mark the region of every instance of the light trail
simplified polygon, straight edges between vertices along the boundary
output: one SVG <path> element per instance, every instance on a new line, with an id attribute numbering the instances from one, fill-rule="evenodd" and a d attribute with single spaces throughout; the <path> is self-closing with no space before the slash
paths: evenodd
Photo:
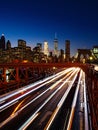
<path id="1" fill-rule="evenodd" d="M 63 73 L 65 72 L 68 73 L 68 72 L 73 70 L 76 68 L 72 67 L 74 68 L 69 68 L 58 73 L 52 76 L 48 77 L 43 80 L 36 82 L 26 86 L 19 89 L 16 91 L 15 89 L 15 93 L 14 91 L 11 95 L 11 93 L 6 95 L 5 93 L 3 96 L 0 96 L 0 105 L 1 103 L 2 102 L 7 99 L 12 97 L 18 94 L 20 94 L 24 91 L 28 91 L 27 90 L 34 87 L 47 81 L 51 79 L 56 77 L 57 76 L 58 76 Z"/>
<path id="2" fill-rule="evenodd" d="M 67 77 L 74 71 L 70 71 L 66 76 L 58 81 L 49 88 L 49 89 L 53 89 L 55 87 Z"/>
<path id="3" fill-rule="evenodd" d="M 69 118 L 68 125 L 67 126 L 67 130 L 71 130 L 74 116 L 76 104 L 78 96 L 78 94 L 80 86 L 81 78 L 83 74 L 83 71 L 81 70 L 78 82 L 74 96 L 72 104 L 71 112 Z"/>
<path id="4" fill-rule="evenodd" d="M 12 113 L 11 116 L 15 116 L 14 115 L 21 105 L 24 101 L 25 99 L 24 100 L 20 102 Z"/>
<path id="5" fill-rule="evenodd" d="M 72 68 L 67 70 L 65 70 L 60 76 L 60 74 L 56 77 L 53 78 L 55 79 L 51 79 L 51 80 L 44 83 L 40 85 L 34 89 L 24 94 L 9 102 L 1 106 L 0 107 L 0 112 L 1 112 L 7 108 L 9 107 L 7 106 L 12 106 L 10 105 L 22 98 L 33 92 L 38 89 L 47 84 L 60 77 L 65 74 L 66 71 L 66 73 L 69 72 L 71 70 L 72 70 Z"/>
<path id="6" fill-rule="evenodd" d="M 48 91 L 51 90 L 51 87 L 53 88 L 53 86 L 50 86 L 50 88 L 47 89 L 42 93 L 35 98 L 27 104 L 20 109 L 16 112 L 16 111 L 23 102 L 24 100 L 18 104 L 18 105 L 15 109 L 13 113 L 4 121 L 0 124 L 0 128 L 1 127 L 3 126 L 11 120 L 16 116 L 24 109 L 36 100 L 43 95 Z M 62 79 L 58 81 L 62 82 L 62 80 L 63 80 L 67 77 L 73 72 L 75 71 L 72 71 L 70 72 Z M 54 86 L 58 85 L 56 84 L 58 83 L 59 85 L 59 82 L 53 84 L 55 85 Z M 66 80 L 66 82 L 67 82 L 67 81 Z"/>
<path id="7" fill-rule="evenodd" d="M 26 129 L 37 117 L 40 113 L 36 113 L 34 117 L 31 119 L 29 119 L 28 124 L 21 130 L 26 130 Z"/>
<path id="8" fill-rule="evenodd" d="M 86 91 L 86 87 L 85 78 L 85 73 L 83 71 L 83 81 L 84 85 L 83 83 L 84 89 L 84 124 L 85 130 L 89 130 L 88 115 L 87 104 L 87 100 L 86 93 L 87 95 Z"/>
<path id="9" fill-rule="evenodd" d="M 51 90 L 51 87 L 49 88 L 39 95 L 27 104 L 18 111 L 20 112 L 21 111 L 29 105 L 39 98 L 43 95 L 48 91 Z M 58 82 L 54 84 L 52 87 L 53 90 L 54 85 L 56 88 L 57 83 L 59 84 L 59 80 Z M 71 75 L 69 74 L 71 73 L 67 74 L 64 78 L 60 80 L 60 82 L 66 77 L 69 75 Z"/>
<path id="10" fill-rule="evenodd" d="M 57 89 L 56 88 L 55 92 L 52 93 L 46 100 L 47 101 L 43 101 L 45 102 L 36 110 L 36 112 L 32 114 L 29 118 L 19 129 L 20 130 L 24 130 L 25 127 L 25 130 L 28 126 L 29 121 L 33 119 L 36 114 L 48 103 L 51 98 L 53 98 L 54 95 L 64 86 L 67 81 L 63 82 L 61 86 Z M 71 78 L 77 70 L 76 69 L 70 77 Z M 32 122 L 31 121 L 31 123 L 32 123 Z M 30 125 L 30 124 L 29 123 L 29 125 Z"/>
<path id="11" fill-rule="evenodd" d="M 29 85 L 26 85 L 26 86 L 19 89 L 17 90 L 19 91 L 15 90 L 11 95 L 11 93 L 7 94 L 2 95 L 4 96 L 1 95 L 0 98 L 0 102 L 9 98 L 23 92 L 24 91 L 26 91 L 31 88 L 35 87 L 35 86 L 40 84 L 48 80 L 50 80 L 50 79 L 55 77 L 56 76 L 57 76 L 63 72 L 64 71 L 60 72 L 55 75 L 48 77 L 43 80 L 38 81 Z"/>
<path id="12" fill-rule="evenodd" d="M 52 123 L 56 116 L 63 104 L 68 95 L 68 94 L 70 91 L 74 82 L 75 82 L 77 75 L 79 71 L 79 69 L 78 69 L 70 85 L 66 91 L 65 92 L 63 96 L 59 102 L 56 109 L 55 110 L 49 120 L 47 124 L 44 129 L 45 130 L 49 130 L 49 129 L 52 124 Z M 67 80 L 69 80 L 71 78 L 69 77 Z M 66 82 L 67 82 L 67 81 L 66 80 Z"/>

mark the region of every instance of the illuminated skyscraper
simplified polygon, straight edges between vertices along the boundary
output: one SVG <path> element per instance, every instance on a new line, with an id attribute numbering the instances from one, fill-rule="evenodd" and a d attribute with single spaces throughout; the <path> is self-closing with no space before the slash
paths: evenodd
<path id="1" fill-rule="evenodd" d="M 0 49 L 5 50 L 5 38 L 3 33 L 0 40 Z"/>
<path id="2" fill-rule="evenodd" d="M 44 41 L 44 54 L 48 56 L 49 55 L 49 51 L 48 42 L 46 41 Z"/>
<path id="3" fill-rule="evenodd" d="M 26 41 L 25 41 L 21 39 L 19 39 L 18 42 L 18 47 L 24 49 L 26 49 Z"/>
<path id="4" fill-rule="evenodd" d="M 65 43 L 65 47 L 67 48 L 65 48 L 66 60 L 68 63 L 70 60 L 70 40 L 66 40 Z"/>
<path id="5" fill-rule="evenodd" d="M 57 56 L 58 56 L 58 39 L 55 38 L 54 41 L 54 55 Z"/>
<path id="6" fill-rule="evenodd" d="M 41 53 L 42 51 L 42 43 L 37 43 L 37 47 L 39 47 Z"/>

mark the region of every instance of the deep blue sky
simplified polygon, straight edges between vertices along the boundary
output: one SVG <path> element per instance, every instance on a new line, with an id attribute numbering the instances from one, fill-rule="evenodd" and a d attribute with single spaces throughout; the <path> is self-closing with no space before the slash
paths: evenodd
<path id="1" fill-rule="evenodd" d="M 45 39 L 46 40 L 48 41 L 50 50 L 51 49 L 53 49 L 53 41 L 55 36 L 55 32 L 57 33 L 57 37 L 59 42 L 59 49 L 64 49 L 65 51 L 65 40 L 69 39 L 71 43 L 71 52 L 72 56 L 76 52 L 77 48 L 92 48 L 94 44 L 95 45 L 98 45 L 98 0 L 0 0 L 0 36 L 3 32 L 5 35 L 6 40 L 10 39 L 12 46 L 17 46 L 17 40 L 19 39 L 23 39 L 27 41 L 27 45 L 34 47 L 38 41 L 39 42 L 43 43 Z"/>

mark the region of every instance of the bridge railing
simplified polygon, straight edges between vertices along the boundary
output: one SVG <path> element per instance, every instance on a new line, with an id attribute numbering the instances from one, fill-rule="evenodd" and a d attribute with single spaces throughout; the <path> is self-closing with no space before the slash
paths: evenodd
<path id="1" fill-rule="evenodd" d="M 28 84 L 37 80 L 41 78 L 43 78 L 47 75 L 57 73 L 55 72 L 59 70 L 58 69 L 69 67 L 80 67 L 84 70 L 87 71 L 88 66 L 87 64 L 73 63 L 33 63 L 29 62 L 31 63 L 12 63 L 0 64 L 0 90 L 4 89 L 3 90 L 3 92 L 8 92 L 5 90 L 9 90 L 9 91 L 15 88 L 15 89 L 22 86 L 23 84 L 27 84 L 28 82 Z"/>

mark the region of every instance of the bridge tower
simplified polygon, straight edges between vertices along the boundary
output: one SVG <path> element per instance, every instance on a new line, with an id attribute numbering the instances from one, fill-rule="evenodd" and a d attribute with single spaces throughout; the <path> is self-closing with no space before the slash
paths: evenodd
<path id="1" fill-rule="evenodd" d="M 78 54 L 76 58 L 78 62 L 85 62 L 89 60 L 91 60 L 91 58 L 94 59 L 94 55 L 93 57 L 92 53 L 90 49 L 78 49 Z"/>

